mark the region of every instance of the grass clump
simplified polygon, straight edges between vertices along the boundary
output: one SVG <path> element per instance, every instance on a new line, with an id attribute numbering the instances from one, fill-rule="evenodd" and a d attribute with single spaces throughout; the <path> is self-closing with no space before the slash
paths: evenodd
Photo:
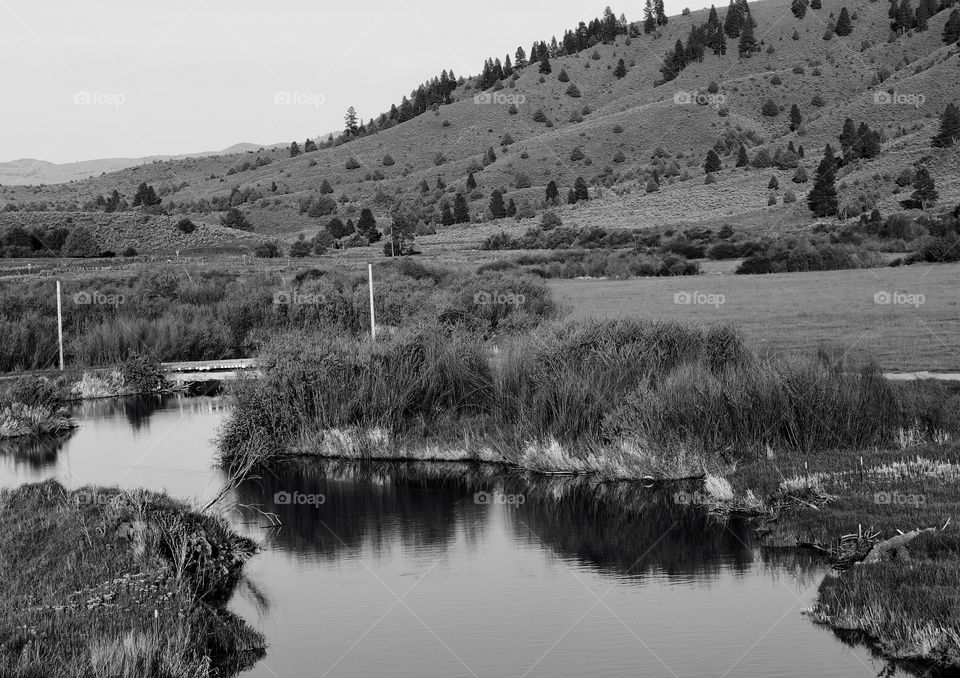
<path id="1" fill-rule="evenodd" d="M 195 512 L 163 495 L 95 488 L 68 491 L 54 480 L 0 492 L 0 574 L 4 581 L 0 619 L 0 674 L 14 678 L 45 675 L 72 677 L 103 676 L 232 676 L 263 655 L 263 638 L 222 607 L 239 579 L 243 564 L 255 553 L 254 543 L 231 532 L 222 520 Z"/>

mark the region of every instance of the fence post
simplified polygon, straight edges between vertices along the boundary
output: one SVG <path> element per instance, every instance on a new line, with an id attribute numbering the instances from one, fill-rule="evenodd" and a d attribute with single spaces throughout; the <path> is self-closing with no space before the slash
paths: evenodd
<path id="1" fill-rule="evenodd" d="M 64 369 L 63 335 L 62 320 L 61 286 L 60 281 L 56 280 L 57 307 L 58 336 L 59 356 L 59 367 L 62 372 Z"/>
<path id="2" fill-rule="evenodd" d="M 374 292 L 373 281 L 372 264 L 368 264 L 369 289 L 370 307 L 371 329 L 371 337 L 374 341 L 376 337 L 375 315 L 374 300 Z"/>

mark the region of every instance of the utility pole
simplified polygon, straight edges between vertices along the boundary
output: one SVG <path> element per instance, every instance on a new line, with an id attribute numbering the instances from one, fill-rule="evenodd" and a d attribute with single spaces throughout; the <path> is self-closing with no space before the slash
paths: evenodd
<path id="1" fill-rule="evenodd" d="M 61 285 L 59 280 L 56 282 L 57 304 L 58 339 L 59 349 L 59 367 L 62 372 L 64 369 L 63 335 L 62 318 Z"/>
<path id="2" fill-rule="evenodd" d="M 371 337 L 374 341 L 376 338 L 375 311 L 374 304 L 374 294 L 373 281 L 372 264 L 368 264 L 369 290 L 370 307 L 371 329 Z"/>

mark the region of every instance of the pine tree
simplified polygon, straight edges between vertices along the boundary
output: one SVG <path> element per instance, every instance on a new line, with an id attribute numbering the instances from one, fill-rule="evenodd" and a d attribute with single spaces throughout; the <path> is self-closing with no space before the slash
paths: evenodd
<path id="1" fill-rule="evenodd" d="M 494 190 L 491 195 L 489 206 L 489 210 L 495 219 L 500 219 L 506 217 L 506 209 L 502 194 L 499 190 Z"/>
<path id="2" fill-rule="evenodd" d="M 455 223 L 467 223 L 470 221 L 469 206 L 463 194 L 458 193 L 454 202 L 454 214 L 453 214 Z"/>
<path id="3" fill-rule="evenodd" d="M 925 31 L 929 28 L 928 21 L 929 17 L 931 16 L 929 6 L 926 0 L 921 0 L 915 15 L 914 26 L 914 30 L 921 32 Z"/>
<path id="4" fill-rule="evenodd" d="M 938 191 L 936 191 L 934 181 L 927 168 L 922 167 L 914 174 L 913 186 L 914 190 L 911 199 L 919 203 L 923 210 L 935 203 L 939 196 Z"/>
<path id="5" fill-rule="evenodd" d="M 620 58 L 618 62 L 616 69 L 614 71 L 614 75 L 619 79 L 623 78 L 627 73 L 627 71 L 624 59 Z"/>
<path id="6" fill-rule="evenodd" d="M 455 219 L 449 204 L 445 203 L 442 208 L 441 217 L 441 224 L 444 226 L 449 226 L 455 224 Z"/>
<path id="7" fill-rule="evenodd" d="M 291 143 L 289 149 L 289 153 L 290 157 L 294 157 L 298 156 L 301 152 L 298 143 L 295 141 Z"/>
<path id="8" fill-rule="evenodd" d="M 656 20 L 652 4 L 652 0 L 646 0 L 644 11 L 644 33 L 649 34 L 655 30 L 656 26 Z"/>
<path id="9" fill-rule="evenodd" d="M 825 149 L 824 156 L 817 169 L 814 185 L 808 197 L 808 205 L 811 211 L 818 217 L 823 217 L 835 215 L 838 209 L 838 197 L 835 185 L 836 175 L 836 163 L 829 143 Z"/>
<path id="10" fill-rule="evenodd" d="M 319 188 L 321 194 L 329 194 L 334 193 L 334 190 L 327 179 L 324 179 L 321 184 L 320 189 Z"/>
<path id="11" fill-rule="evenodd" d="M 358 118 L 356 110 L 352 105 L 347 110 L 347 111 L 344 117 L 346 126 L 346 131 L 351 135 L 355 134 L 359 126 L 358 123 Z"/>
<path id="12" fill-rule="evenodd" d="M 668 17 L 665 13 L 664 0 L 654 0 L 654 7 L 656 15 L 656 20 L 657 26 L 663 26 L 667 25 L 668 21 Z"/>
<path id="13" fill-rule="evenodd" d="M 582 177 L 578 177 L 575 181 L 573 190 L 575 194 L 577 201 L 585 201 L 589 200 L 589 190 L 586 182 Z"/>
<path id="14" fill-rule="evenodd" d="M 942 39 L 945 44 L 952 44 L 960 42 L 960 11 L 953 9 L 943 29 Z"/>
<path id="15" fill-rule="evenodd" d="M 790 121 L 790 131 L 796 131 L 802 125 L 802 115 L 798 106 L 795 102 L 791 107 L 789 115 Z"/>
<path id="16" fill-rule="evenodd" d="M 717 12 L 715 6 L 711 5 L 707 23 L 709 26 L 715 28 L 720 26 Z"/>
<path id="17" fill-rule="evenodd" d="M 741 28 L 741 32 L 738 50 L 741 57 L 749 58 L 758 48 L 755 41 L 752 23 L 750 20 L 745 20 Z"/>
<path id="18" fill-rule="evenodd" d="M 857 129 L 854 122 L 851 118 L 846 118 L 841 132 L 839 136 L 839 140 L 842 154 L 847 155 L 857 139 Z"/>
<path id="19" fill-rule="evenodd" d="M 516 69 L 524 69 L 527 65 L 527 59 L 526 54 L 522 46 L 518 47 L 516 52 L 514 61 Z"/>
<path id="20" fill-rule="evenodd" d="M 730 4 L 725 18 L 724 27 L 725 34 L 731 38 L 740 37 L 741 29 L 742 18 L 739 7 L 734 0 L 730 0 Z"/>
<path id="21" fill-rule="evenodd" d="M 559 204 L 559 190 L 556 182 L 551 180 L 546 187 L 546 200 L 548 204 Z"/>
<path id="22" fill-rule="evenodd" d="M 549 54 L 545 51 L 544 51 L 540 62 L 539 71 L 542 74 L 550 74 L 552 70 L 549 59 Z"/>
<path id="23" fill-rule="evenodd" d="M 515 217 L 518 209 L 515 201 L 511 198 L 507 204 L 506 213 L 506 217 Z"/>
<path id="24" fill-rule="evenodd" d="M 467 179 L 466 184 L 467 189 L 472 191 L 477 188 L 477 183 L 473 172 L 469 172 Z"/>
<path id="25" fill-rule="evenodd" d="M 720 171 L 722 167 L 721 161 L 719 155 L 712 149 L 707 153 L 704 165 L 704 172 L 709 174 L 715 172 Z"/>
<path id="26" fill-rule="evenodd" d="M 849 35 L 852 31 L 852 25 L 849 13 L 846 7 L 842 7 L 834 30 L 837 35 L 843 37 Z"/>
<path id="27" fill-rule="evenodd" d="M 960 111 L 955 104 L 949 103 L 946 107 L 940 118 L 940 131 L 932 140 L 932 145 L 940 148 L 951 147 L 960 137 Z"/>
<path id="28" fill-rule="evenodd" d="M 737 168 L 742 167 L 748 167 L 750 163 L 746 148 L 742 143 L 739 148 L 738 153 L 736 165 Z"/>
<path id="29" fill-rule="evenodd" d="M 792 0 L 791 9 L 794 15 L 799 19 L 803 19 L 806 13 L 809 4 L 809 0 Z"/>

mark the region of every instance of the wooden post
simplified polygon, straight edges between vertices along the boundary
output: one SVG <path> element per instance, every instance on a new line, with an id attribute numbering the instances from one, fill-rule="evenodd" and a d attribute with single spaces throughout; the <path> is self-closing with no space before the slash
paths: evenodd
<path id="1" fill-rule="evenodd" d="M 371 336 L 374 341 L 376 337 L 375 315 L 374 300 L 373 275 L 372 270 L 372 264 L 368 264 L 369 289 L 370 307 L 371 329 Z"/>
<path id="2" fill-rule="evenodd" d="M 63 335 L 62 322 L 61 284 L 59 280 L 56 282 L 57 304 L 58 338 L 59 350 L 59 367 L 62 372 L 64 368 Z"/>

